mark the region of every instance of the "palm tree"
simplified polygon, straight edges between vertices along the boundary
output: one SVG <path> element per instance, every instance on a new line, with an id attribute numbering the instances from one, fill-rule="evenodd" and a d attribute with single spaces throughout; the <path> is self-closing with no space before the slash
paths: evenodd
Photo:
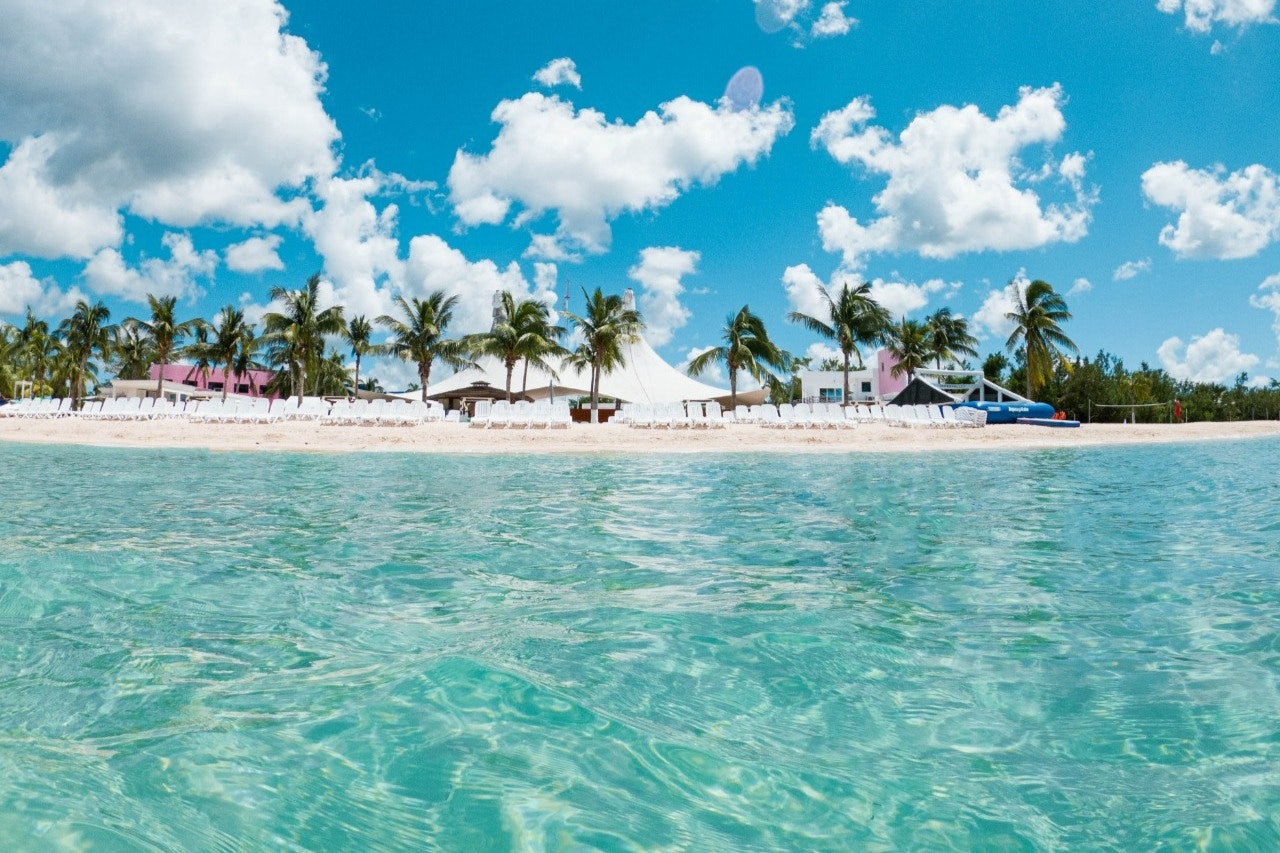
<path id="1" fill-rule="evenodd" d="M 21 351 L 21 343 L 19 337 L 19 330 L 13 326 L 6 324 L 0 327 L 0 397 L 14 397 L 14 380 L 16 375 L 19 355 Z"/>
<path id="2" fill-rule="evenodd" d="M 24 376 L 32 381 L 32 396 L 39 396 L 44 393 L 46 380 L 63 349 L 62 343 L 56 335 L 50 334 L 48 323 L 35 317 L 32 311 L 28 307 L 24 326 L 18 333 L 19 350 L 18 357 Z"/>
<path id="3" fill-rule="evenodd" d="M 891 373 L 896 377 L 906 371 L 909 381 L 914 378 L 915 371 L 927 364 L 934 354 L 931 348 L 927 324 L 904 318 L 890 330 L 887 342 L 887 349 L 897 362 Z"/>
<path id="4" fill-rule="evenodd" d="M 1004 316 L 1016 325 L 1005 346 L 1011 353 L 1021 344 L 1025 361 L 1027 397 L 1031 399 L 1035 390 L 1052 379 L 1054 364 L 1059 363 L 1069 369 L 1070 365 L 1063 351 L 1078 353 L 1077 347 L 1062 330 L 1061 325 L 1072 317 L 1062 296 L 1046 281 L 1033 280 L 1024 290 L 1017 288 L 1015 308 Z"/>
<path id="5" fill-rule="evenodd" d="M 101 300 L 92 305 L 82 298 L 77 303 L 72 315 L 60 324 L 59 331 L 65 342 L 65 347 L 71 359 L 70 390 L 73 404 L 77 409 L 85 394 L 85 382 L 90 373 L 89 362 L 95 354 L 105 360 L 110 356 L 112 328 L 106 323 L 110 316 L 109 310 Z"/>
<path id="6" fill-rule="evenodd" d="M 201 319 L 197 321 L 193 331 L 194 340 L 182 348 L 181 353 L 183 357 L 189 359 L 192 363 L 184 381 L 189 382 L 195 377 L 202 377 L 207 387 L 208 377 L 214 363 L 213 343 L 209 340 L 212 328 L 207 322 Z"/>
<path id="7" fill-rule="evenodd" d="M 148 378 L 148 372 L 154 356 L 154 342 L 148 333 L 135 322 L 131 320 L 126 320 L 115 328 L 112 337 L 113 367 L 116 376 L 122 379 L 139 380 Z"/>
<path id="8" fill-rule="evenodd" d="M 182 347 L 181 339 L 190 334 L 201 321 L 195 318 L 178 323 L 175 318 L 176 304 L 176 296 L 156 296 L 148 293 L 147 299 L 151 315 L 150 321 L 144 321 L 130 317 L 126 322 L 134 324 L 151 338 L 154 361 L 159 367 L 156 394 L 158 398 L 163 390 L 164 367 L 171 362 Z"/>
<path id="9" fill-rule="evenodd" d="M 474 365 L 467 356 L 467 347 L 464 341 L 444 337 L 458 299 L 438 290 L 428 294 L 427 299 L 396 297 L 395 304 L 400 308 L 403 319 L 388 315 L 379 316 L 376 321 L 390 330 L 392 338 L 385 346 L 388 353 L 416 364 L 421 388 L 421 400 L 427 401 L 430 374 L 434 361 L 438 359 L 456 370 Z"/>
<path id="10" fill-rule="evenodd" d="M 858 346 L 881 343 L 891 323 L 888 311 L 871 296 L 869 282 L 853 288 L 845 281 L 834 299 L 823 286 L 817 285 L 827 310 L 825 317 L 815 317 L 799 312 L 788 313 L 788 320 L 800 323 L 810 330 L 836 343 L 842 353 L 843 377 L 843 403 L 847 405 L 850 398 L 849 374 L 851 358 L 857 357 L 858 370 L 864 366 Z"/>
<path id="11" fill-rule="evenodd" d="M 762 320 L 745 305 L 737 313 L 729 316 L 723 329 L 723 346 L 708 349 L 690 361 L 686 372 L 693 376 L 699 376 L 717 362 L 723 362 L 728 369 L 731 393 L 730 407 L 736 407 L 737 377 L 739 370 L 744 370 L 757 381 L 773 381 L 775 376 L 764 368 L 787 370 L 790 360 L 788 355 L 772 343 Z"/>
<path id="12" fill-rule="evenodd" d="M 253 335 L 252 327 L 246 324 L 243 311 L 229 304 L 222 309 L 214 326 L 210 354 L 212 363 L 223 365 L 222 373 L 223 377 L 222 400 L 226 401 L 231 382 L 232 368 L 244 344 L 244 339 Z"/>
<path id="13" fill-rule="evenodd" d="M 929 350 L 937 368 L 941 369 L 943 360 L 955 362 L 960 360 L 960 356 L 977 357 L 977 338 L 970 333 L 967 319 L 961 316 L 953 315 L 950 308 L 944 307 L 927 317 L 924 322 Z"/>
<path id="14" fill-rule="evenodd" d="M 314 384 L 316 393 L 320 395 L 337 395 L 346 394 L 348 386 L 352 380 L 351 374 L 345 365 L 343 357 L 339 351 L 332 349 L 319 360 L 316 366 Z"/>
<path id="15" fill-rule="evenodd" d="M 360 374 L 361 362 L 363 355 L 377 350 L 371 342 L 373 326 L 362 314 L 350 319 L 346 324 L 341 334 L 344 341 L 349 345 L 351 353 L 356 359 L 354 379 L 354 388 L 358 395 L 360 385 Z"/>
<path id="16" fill-rule="evenodd" d="M 283 312 L 270 312 L 263 316 L 267 340 L 279 365 L 291 373 L 293 390 L 299 395 L 299 406 L 305 393 L 308 368 L 322 357 L 325 335 L 337 335 L 343 332 L 343 310 L 339 305 L 320 310 L 319 305 L 319 274 L 313 274 L 301 290 L 288 290 L 276 285 L 270 290 L 270 298 L 283 304 Z"/>
<path id="17" fill-rule="evenodd" d="M 263 339 L 255 335 L 255 325 L 249 324 L 240 338 L 235 353 L 233 363 L 233 373 L 248 380 L 250 391 L 253 396 L 258 396 L 258 390 L 251 371 L 263 367 L 254 359 L 257 351 L 263 343 Z"/>
<path id="18" fill-rule="evenodd" d="M 591 423 L 598 423 L 599 388 L 600 377 L 626 365 L 621 346 L 634 342 L 638 338 L 643 322 L 629 290 L 625 297 L 603 294 L 599 287 L 590 295 L 582 288 L 586 304 L 586 312 L 584 316 L 566 312 L 566 316 L 573 322 L 582 336 L 582 342 L 569 357 L 569 362 L 578 368 L 590 367 Z"/>
<path id="19" fill-rule="evenodd" d="M 551 324 L 547 307 L 543 303 L 532 300 L 516 299 L 510 292 L 504 291 L 498 294 L 497 307 L 498 313 L 489 331 L 467 337 L 466 342 L 474 356 L 490 356 L 499 360 L 506 369 L 506 389 L 508 403 L 513 401 L 512 380 L 515 365 L 523 360 L 525 365 L 523 390 L 527 390 L 527 372 L 530 364 L 555 374 L 547 360 L 551 356 L 569 354 L 557 342 L 564 329 Z"/>

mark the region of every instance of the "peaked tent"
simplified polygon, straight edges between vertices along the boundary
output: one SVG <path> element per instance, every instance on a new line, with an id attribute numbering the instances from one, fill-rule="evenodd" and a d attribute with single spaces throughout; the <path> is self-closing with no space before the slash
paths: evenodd
<path id="1" fill-rule="evenodd" d="M 661 403 L 687 401 L 728 400 L 729 391 L 705 384 L 689 377 L 665 362 L 642 336 L 634 343 L 623 346 L 624 366 L 600 377 L 600 395 L 627 403 Z M 527 393 L 533 400 L 549 397 L 552 387 L 556 396 L 584 396 L 590 393 L 590 368 L 579 370 L 566 365 L 557 371 L 557 378 L 535 367 L 529 367 Z M 487 356 L 479 361 L 479 367 L 465 370 L 430 385 L 428 392 L 432 397 L 462 390 L 478 382 L 487 383 L 496 389 L 505 389 L 506 373 L 501 361 Z M 512 375 L 512 393 L 519 394 L 523 381 L 524 363 L 518 362 Z M 740 392 L 740 402 L 747 396 Z"/>

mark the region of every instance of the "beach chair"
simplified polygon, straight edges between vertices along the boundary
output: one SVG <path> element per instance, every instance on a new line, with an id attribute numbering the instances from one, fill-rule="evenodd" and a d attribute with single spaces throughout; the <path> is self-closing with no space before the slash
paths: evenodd
<path id="1" fill-rule="evenodd" d="M 757 407 L 752 406 L 754 412 L 758 407 L 758 419 L 756 422 L 763 427 L 772 428 L 781 428 L 782 425 L 778 408 L 771 404 L 764 404 Z"/>
<path id="2" fill-rule="evenodd" d="M 423 420 L 430 422 L 442 422 L 446 419 L 448 414 L 445 409 L 444 405 L 438 401 L 427 401 L 422 404 L 426 406 L 426 411 Z M 461 417 L 460 409 L 452 411 L 459 411 L 459 422 Z"/>
<path id="3" fill-rule="evenodd" d="M 532 428 L 549 429 L 551 425 L 551 406 L 548 401 L 543 400 L 532 403 L 529 425 Z"/>
<path id="4" fill-rule="evenodd" d="M 510 424 L 511 408 L 511 404 L 504 400 L 493 400 L 488 424 L 489 428 L 508 428 Z"/>
<path id="5" fill-rule="evenodd" d="M 572 423 L 572 417 L 569 402 L 566 400 L 557 400 L 552 405 L 552 412 L 550 424 L 551 428 L 562 428 L 566 429 L 570 427 Z"/>
<path id="6" fill-rule="evenodd" d="M 477 400 L 475 404 L 475 409 L 474 413 L 471 417 L 470 424 L 471 428 L 485 428 L 489 426 L 491 410 L 493 401 L 489 400 Z"/>
<path id="7" fill-rule="evenodd" d="M 696 429 L 707 428 L 710 426 L 705 411 L 704 405 L 699 402 L 689 401 L 686 405 L 686 413 L 689 426 Z"/>
<path id="8" fill-rule="evenodd" d="M 515 402 L 511 407 L 508 419 L 508 428 L 525 429 L 531 427 L 532 409 L 532 404 L 523 400 Z"/>
<path id="9" fill-rule="evenodd" d="M 715 429 L 720 429 L 725 428 L 727 422 L 733 421 L 733 414 L 724 412 L 720 403 L 716 401 L 708 401 L 705 405 L 705 416 L 708 427 Z"/>

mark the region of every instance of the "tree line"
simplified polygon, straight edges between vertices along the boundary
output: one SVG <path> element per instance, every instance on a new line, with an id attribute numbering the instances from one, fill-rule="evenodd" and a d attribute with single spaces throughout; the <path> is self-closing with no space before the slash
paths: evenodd
<path id="1" fill-rule="evenodd" d="M 251 371 L 269 371 L 273 378 L 252 392 L 281 396 L 342 395 L 377 384 L 361 374 L 364 358 L 387 355 L 415 365 L 421 397 L 426 400 L 436 363 L 460 371 L 487 355 L 503 365 L 508 399 L 514 399 L 518 367 L 521 395 L 527 390 L 530 365 L 554 375 L 559 364 L 588 372 L 593 416 L 600 399 L 600 379 L 625 365 L 624 345 L 636 341 L 645 323 L 629 298 L 584 290 L 585 310 L 564 315 L 577 333 L 573 350 L 563 346 L 569 328 L 553 323 L 547 305 L 503 291 L 496 296 L 492 328 L 479 334 L 449 336 L 458 298 L 437 290 L 424 298 L 396 296 L 394 313 L 376 317 L 348 316 L 342 306 L 320 307 L 318 274 L 299 289 L 271 288 L 273 310 L 263 315 L 261 333 L 234 304 L 224 307 L 212 321 L 196 318 L 178 320 L 176 297 L 147 295 L 148 315 L 112 323 L 105 303 L 80 300 L 69 317 L 53 328 L 28 309 L 24 324 L 0 326 L 0 395 L 13 396 L 19 380 L 29 381 L 36 396 L 70 396 L 79 404 L 104 370 L 119 379 L 149 379 L 151 365 L 186 364 L 187 380 L 220 372 L 224 399 L 234 377 L 252 377 Z M 1119 360 L 1103 352 L 1093 359 L 1082 358 L 1062 327 L 1072 317 L 1061 294 L 1038 279 L 1020 291 L 1008 318 L 1014 326 L 1003 351 L 989 354 L 981 366 L 988 378 L 1040 398 L 1075 416 L 1086 416 L 1091 404 L 1134 405 L 1133 410 L 1097 409 L 1093 420 L 1167 420 L 1168 413 L 1136 406 L 1180 398 L 1188 418 L 1215 420 L 1275 416 L 1280 410 L 1280 388 L 1250 388 L 1242 375 L 1233 387 L 1175 381 L 1162 370 L 1127 371 Z M 871 285 L 845 283 L 831 290 L 818 286 L 821 309 L 813 314 L 792 311 L 786 318 L 832 343 L 840 356 L 821 366 L 844 372 L 844 400 L 850 400 L 849 373 L 864 368 L 863 350 L 884 346 L 896 360 L 895 376 L 945 364 L 966 367 L 979 354 L 967 321 L 944 307 L 922 320 L 895 319 L 872 295 Z M 701 376 L 718 364 L 725 367 L 734 404 L 742 374 L 770 388 L 773 399 L 792 399 L 798 387 L 797 371 L 811 367 L 811 360 L 793 357 L 771 341 L 765 322 L 746 305 L 726 318 L 718 344 L 689 361 L 688 374 Z M 387 335 L 383 343 L 372 340 L 379 330 Z"/>

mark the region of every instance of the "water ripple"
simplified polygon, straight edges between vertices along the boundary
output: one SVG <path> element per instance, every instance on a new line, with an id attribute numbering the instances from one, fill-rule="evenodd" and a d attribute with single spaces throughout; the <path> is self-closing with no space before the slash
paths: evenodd
<path id="1" fill-rule="evenodd" d="M 462 849 L 744 850 L 1277 848 L 1280 837 L 1280 602 L 1276 441 L 1216 445 L 928 456 L 519 457 L 307 456 L 0 446 L 0 839 L 21 850 Z"/>

